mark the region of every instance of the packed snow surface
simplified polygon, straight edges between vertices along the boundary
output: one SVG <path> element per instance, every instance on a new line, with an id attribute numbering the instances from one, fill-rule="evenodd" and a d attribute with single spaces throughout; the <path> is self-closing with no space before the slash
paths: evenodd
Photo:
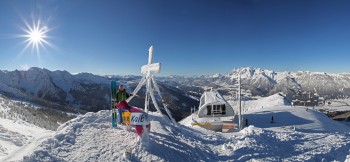
<path id="1" fill-rule="evenodd" d="M 55 132 L 40 128 L 34 125 L 28 123 L 21 120 L 13 120 L 0 118 L 0 161 L 17 161 L 23 159 L 23 156 L 29 155 L 32 153 L 33 149 L 37 147 L 40 143 L 52 135 Z"/>
<path id="2" fill-rule="evenodd" d="M 330 111 L 350 111 L 350 99 L 339 99 L 337 100 L 330 100 L 325 103 L 325 106 L 319 107 L 316 108 L 319 109 Z"/>
<path id="3" fill-rule="evenodd" d="M 267 98 L 262 98 L 261 102 L 253 101 L 247 109 L 245 116 L 248 121 L 249 125 L 242 130 L 223 133 L 214 132 L 190 125 L 191 117 L 182 120 L 178 126 L 173 125 L 170 120 L 157 113 L 149 113 L 152 119 L 151 124 L 150 141 L 145 144 L 140 141 L 134 130 L 126 130 L 124 126 L 111 127 L 111 112 L 107 110 L 82 115 L 62 125 L 53 137 L 46 140 L 29 156 L 24 157 L 24 161 L 257 161 L 341 161 L 350 160 L 350 138 L 349 127 L 330 119 L 323 114 L 315 110 L 302 107 L 293 107 L 287 106 L 280 95 L 274 95 Z M 272 115 L 275 122 L 271 123 Z M 258 103 L 264 103 L 263 107 Z"/>

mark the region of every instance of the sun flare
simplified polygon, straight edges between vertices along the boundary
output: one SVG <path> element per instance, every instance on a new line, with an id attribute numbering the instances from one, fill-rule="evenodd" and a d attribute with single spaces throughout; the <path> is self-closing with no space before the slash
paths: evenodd
<path id="1" fill-rule="evenodd" d="M 35 22 L 33 19 L 33 24 L 31 25 L 28 23 L 24 23 L 26 24 L 26 28 L 22 28 L 25 33 L 25 34 L 21 36 L 26 38 L 25 42 L 26 44 L 25 50 L 26 49 L 31 46 L 32 48 L 32 50 L 34 50 L 38 53 L 40 52 L 40 48 L 45 48 L 45 45 L 52 46 L 48 41 L 48 38 L 47 33 L 50 31 L 46 25 L 39 20 Z"/>
<path id="2" fill-rule="evenodd" d="M 29 36 L 30 36 L 30 38 L 31 42 L 36 43 L 38 43 L 42 41 L 44 36 L 44 34 L 42 32 L 38 31 L 34 31 L 32 32 L 31 32 Z"/>

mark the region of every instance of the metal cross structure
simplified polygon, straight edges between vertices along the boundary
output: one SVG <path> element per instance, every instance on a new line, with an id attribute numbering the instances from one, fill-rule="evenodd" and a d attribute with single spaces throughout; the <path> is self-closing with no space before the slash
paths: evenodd
<path id="1" fill-rule="evenodd" d="M 150 100 L 151 98 L 154 105 L 158 112 L 162 114 L 159 107 L 154 94 L 154 88 L 158 94 L 159 95 L 162 102 L 165 110 L 169 117 L 175 125 L 177 125 L 176 121 L 172 117 L 171 113 L 164 102 L 158 85 L 154 77 L 154 74 L 159 73 L 160 73 L 161 65 L 160 63 L 152 63 L 153 53 L 153 47 L 152 45 L 149 49 L 149 53 L 148 64 L 142 66 L 141 68 L 141 72 L 143 76 L 138 85 L 135 89 L 133 93 L 134 95 L 127 99 L 127 102 L 129 102 L 145 84 L 146 86 L 145 109 L 145 112 L 148 113 L 149 109 Z"/>

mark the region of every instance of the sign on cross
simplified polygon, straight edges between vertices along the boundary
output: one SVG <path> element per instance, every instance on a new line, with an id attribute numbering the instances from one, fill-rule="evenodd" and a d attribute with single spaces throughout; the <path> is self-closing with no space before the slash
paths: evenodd
<path id="1" fill-rule="evenodd" d="M 152 45 L 149 49 L 149 56 L 148 63 L 147 65 L 143 65 L 141 68 L 141 73 L 143 74 L 156 73 L 160 73 L 160 69 L 161 67 L 160 63 L 152 63 L 153 53 L 153 47 Z"/>

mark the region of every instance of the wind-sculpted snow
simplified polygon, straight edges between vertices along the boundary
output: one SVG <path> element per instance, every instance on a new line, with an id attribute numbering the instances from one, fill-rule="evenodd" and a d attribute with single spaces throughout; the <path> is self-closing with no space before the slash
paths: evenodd
<path id="1" fill-rule="evenodd" d="M 54 132 L 47 130 L 43 129 L 18 119 L 16 120 L 4 119 L 0 117 L 0 161 L 18 161 L 22 159 L 26 155 L 30 155 L 34 148 L 36 148 L 42 140 L 47 138 Z"/>
<path id="2" fill-rule="evenodd" d="M 250 126 L 241 131 L 241 133 L 231 137 L 229 142 L 223 145 L 222 149 L 224 154 L 230 155 L 234 159 L 240 161 L 258 160 L 259 161 L 328 161 L 335 160 L 344 161 L 350 150 L 350 146 L 349 133 L 344 134 L 332 133 L 304 133 L 288 129 L 276 131 L 267 130 L 259 128 L 255 128 L 254 126 Z"/>
<path id="3" fill-rule="evenodd" d="M 80 116 L 64 124 L 58 128 L 55 136 L 45 141 L 31 155 L 24 158 L 24 161 L 177 161 L 285 161 L 331 161 L 333 160 L 344 161 L 350 153 L 350 138 L 349 127 L 346 126 L 338 127 L 339 130 L 334 129 L 327 131 L 312 131 L 319 125 L 328 125 L 323 129 L 333 126 L 337 127 L 340 123 L 330 120 L 325 122 L 323 118 L 317 118 L 323 114 L 316 112 L 309 112 L 304 109 L 299 109 L 295 108 L 295 112 L 291 112 L 293 115 L 286 118 L 276 116 L 276 123 L 270 123 L 269 119 L 259 118 L 257 126 L 250 125 L 239 132 L 217 133 L 198 127 L 192 127 L 189 120 L 183 120 L 180 125 L 174 126 L 168 119 L 164 119 L 159 113 L 150 113 L 151 123 L 150 142 L 146 145 L 141 145 L 134 130 L 128 131 L 122 125 L 115 128 L 111 128 L 111 112 L 103 110 L 96 113 L 89 113 Z M 276 113 L 278 105 L 271 108 L 267 104 L 264 108 L 266 117 Z M 291 111 L 291 107 L 282 105 L 277 110 L 287 114 Z M 258 109 L 252 109 L 250 117 L 254 117 L 254 114 L 259 114 Z M 295 122 L 302 119 L 310 123 Z M 266 99 L 266 104 L 273 101 Z"/>
<path id="4" fill-rule="evenodd" d="M 53 160 L 72 161 L 118 161 L 122 160 L 131 161 L 170 161 L 175 160 L 186 161 L 191 159 L 200 160 L 217 159 L 217 155 L 208 152 L 212 152 L 210 145 L 214 145 L 218 143 L 223 143 L 223 140 L 217 142 L 217 137 L 199 141 L 198 138 L 205 134 L 194 134 L 193 130 L 181 126 L 181 128 L 174 127 L 169 120 L 165 120 L 157 113 L 151 115 L 152 118 L 150 140 L 148 147 L 141 147 L 138 140 L 136 133 L 124 130 L 123 127 L 115 128 L 111 128 L 110 123 L 110 111 L 101 111 L 97 113 L 89 113 L 62 125 L 58 130 L 57 134 L 52 138 L 46 141 L 41 145 L 39 150 L 35 151 L 31 156 L 25 158 L 25 161 L 49 161 Z M 126 151 L 131 153 L 130 158 L 124 155 Z M 209 146 L 203 145 L 204 141 Z"/>
<path id="5" fill-rule="evenodd" d="M 28 137 L 17 132 L 12 131 L 5 128 L 1 125 L 0 126 L 0 141 L 7 141 L 7 142 L 12 144 L 16 146 L 23 146 L 28 139 Z"/>
<path id="6" fill-rule="evenodd" d="M 11 151 L 9 147 L 7 147 L 5 146 L 21 147 L 27 142 L 29 137 L 26 136 L 17 132 L 12 131 L 5 128 L 1 125 L 0 126 L 0 158 L 9 154 L 9 151 Z"/>

